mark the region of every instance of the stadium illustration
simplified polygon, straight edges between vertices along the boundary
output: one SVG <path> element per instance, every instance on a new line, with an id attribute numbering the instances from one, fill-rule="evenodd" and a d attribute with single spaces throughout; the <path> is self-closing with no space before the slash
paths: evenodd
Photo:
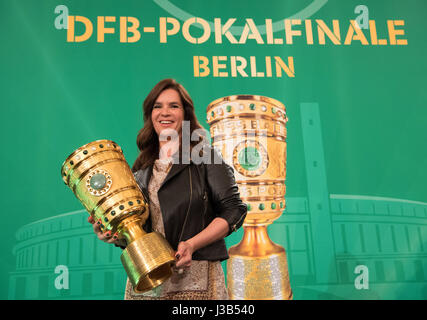
<path id="1" fill-rule="evenodd" d="M 367 196 L 328 194 L 318 103 L 306 103 L 300 105 L 308 197 L 286 197 L 287 205 L 286 212 L 268 228 L 273 241 L 284 247 L 287 252 L 290 279 L 295 299 L 427 299 L 427 203 L 398 199 Z M 87 213 L 83 209 L 30 223 L 20 228 L 16 234 L 17 243 L 13 250 L 16 260 L 16 270 L 9 275 L 9 299 L 123 299 L 126 274 L 120 262 L 121 249 L 98 240 L 87 221 Z M 369 271 L 369 290 L 355 288 L 355 267 L 365 265 Z M 69 269 L 69 289 L 56 289 L 54 280 L 59 276 L 54 271 L 59 264 Z M 241 232 L 228 240 L 228 246 L 240 240 Z"/>

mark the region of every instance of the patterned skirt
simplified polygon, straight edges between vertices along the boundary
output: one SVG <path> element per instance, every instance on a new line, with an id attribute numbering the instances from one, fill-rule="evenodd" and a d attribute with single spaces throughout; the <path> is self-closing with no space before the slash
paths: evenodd
<path id="1" fill-rule="evenodd" d="M 170 278 L 165 284 L 147 293 L 141 294 L 136 294 L 133 290 L 129 278 L 127 281 L 124 300 L 228 300 L 228 295 L 225 283 L 224 275 L 220 261 L 193 261 L 192 267 L 192 278 L 196 282 L 206 278 L 197 274 L 201 272 L 204 273 L 204 269 L 205 269 L 207 274 L 205 283 L 198 283 L 190 284 L 186 283 L 180 284 L 178 279 L 177 285 L 171 285 L 171 281 L 180 277 L 174 273 L 171 280 Z M 206 267 L 206 268 L 197 268 L 197 262 L 203 263 Z M 182 282 L 189 282 L 183 279 Z"/>

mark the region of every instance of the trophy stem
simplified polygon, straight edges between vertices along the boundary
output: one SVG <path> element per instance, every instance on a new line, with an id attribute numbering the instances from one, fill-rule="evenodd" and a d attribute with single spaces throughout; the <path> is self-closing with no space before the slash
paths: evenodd
<path id="1" fill-rule="evenodd" d="M 290 285 L 288 271 L 286 253 L 284 248 L 272 242 L 268 234 L 266 225 L 258 226 L 249 225 L 244 225 L 244 235 L 242 241 L 237 245 L 230 248 L 229 253 L 230 258 L 227 263 L 227 276 L 228 288 L 230 299 L 241 300 L 263 299 L 270 300 L 285 300 L 292 299 L 292 291 Z"/>
<path id="2" fill-rule="evenodd" d="M 280 254 L 285 252 L 284 248 L 274 243 L 270 238 L 267 231 L 267 225 L 257 226 L 252 226 L 244 225 L 244 235 L 242 241 L 236 246 L 231 247 L 229 251 L 229 255 L 238 255 L 248 257 L 262 257 L 274 254 Z"/>
<path id="3" fill-rule="evenodd" d="M 134 216 L 123 220 L 119 225 L 119 230 L 121 231 L 121 235 L 125 238 L 126 242 L 128 245 L 134 241 L 140 238 L 146 234 L 142 227 L 143 222 L 139 216 Z"/>

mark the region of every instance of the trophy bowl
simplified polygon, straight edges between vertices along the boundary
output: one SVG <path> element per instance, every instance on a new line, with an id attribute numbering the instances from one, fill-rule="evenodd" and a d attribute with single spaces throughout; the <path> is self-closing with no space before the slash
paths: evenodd
<path id="1" fill-rule="evenodd" d="M 174 261 L 173 249 L 162 235 L 156 232 L 147 233 L 142 229 L 149 215 L 147 202 L 136 181 L 130 168 L 125 159 L 121 148 L 115 142 L 108 140 L 97 140 L 81 147 L 74 151 L 64 162 L 61 168 L 62 179 L 83 205 L 95 222 L 99 224 L 102 232 L 107 233 L 116 237 L 125 239 L 126 247 L 121 254 L 121 261 L 136 293 L 142 293 L 157 287 L 172 275 L 172 268 Z"/>

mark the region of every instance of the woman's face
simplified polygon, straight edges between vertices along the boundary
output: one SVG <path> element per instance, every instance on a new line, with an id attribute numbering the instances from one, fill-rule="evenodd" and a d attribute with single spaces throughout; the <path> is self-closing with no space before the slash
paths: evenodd
<path id="1" fill-rule="evenodd" d="M 166 89 L 160 93 L 154 104 L 153 109 L 151 115 L 151 119 L 155 130 L 158 136 L 160 136 L 160 134 L 163 130 L 168 129 L 167 131 L 171 130 L 175 130 L 179 134 L 181 134 L 182 124 L 183 119 L 184 121 L 184 110 L 182 102 L 179 94 L 176 90 L 172 89 Z"/>

